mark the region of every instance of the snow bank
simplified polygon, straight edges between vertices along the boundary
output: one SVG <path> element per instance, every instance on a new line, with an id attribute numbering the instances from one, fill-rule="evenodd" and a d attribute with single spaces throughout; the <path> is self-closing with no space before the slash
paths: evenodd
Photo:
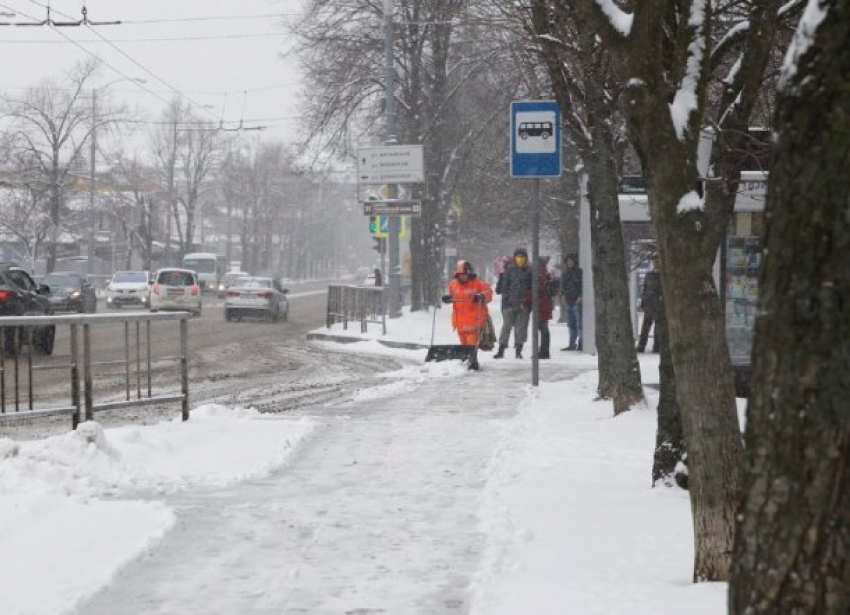
<path id="1" fill-rule="evenodd" d="M 266 474 L 284 462 L 293 446 L 312 430 L 314 424 L 308 419 L 293 420 L 261 414 L 256 411 L 209 405 L 194 410 L 190 421 L 182 422 L 179 418 L 147 427 L 130 426 L 114 428 L 104 432 L 97 423 L 84 423 L 75 431 L 38 441 L 20 443 L 18 456 L 0 462 L 0 494 L 32 492 L 93 497 L 124 495 L 130 491 L 173 491 L 194 487 L 215 487 Z"/>
<path id="2" fill-rule="evenodd" d="M 636 410 L 613 419 L 609 402 L 594 402 L 597 373 L 589 373 L 568 382 L 542 383 L 538 391 L 531 392 L 516 421 L 506 424 L 502 444 L 490 468 L 491 474 L 479 514 L 482 529 L 488 536 L 488 544 L 473 586 L 473 613 L 491 615 L 521 613 L 549 614 L 578 613 L 585 615 L 618 613 L 661 615 L 665 614 L 718 615 L 725 612 L 726 584 L 691 584 L 693 538 L 688 495 L 678 489 L 650 488 L 656 420 L 654 411 Z M 651 408 L 658 402 L 649 389 Z"/>
<path id="3" fill-rule="evenodd" d="M 174 420 L 147 427 L 123 427 L 105 430 L 97 423 L 83 423 L 76 431 L 43 440 L 17 443 L 7 439 L 0 440 L 0 592 L 3 614 L 50 614 L 63 612 L 108 583 L 114 572 L 150 547 L 174 524 L 174 515 L 162 502 L 117 500 L 192 488 L 210 488 L 265 475 L 286 462 L 294 447 L 314 429 L 314 421 L 261 414 L 256 411 L 209 405 L 195 409 L 189 422 Z"/>
<path id="4" fill-rule="evenodd" d="M 2 612 L 7 615 L 52 615 L 65 612 L 109 582 L 117 570 L 141 554 L 162 537 L 174 523 L 173 513 L 164 505 L 158 502 L 82 500 L 58 495 L 28 493 L 20 495 L 4 494 L 0 500 L 0 595 L 2 599 Z"/>

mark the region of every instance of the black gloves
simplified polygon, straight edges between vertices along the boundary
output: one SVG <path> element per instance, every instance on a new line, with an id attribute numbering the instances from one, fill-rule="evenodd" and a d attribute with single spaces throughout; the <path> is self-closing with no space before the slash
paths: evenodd
<path id="1" fill-rule="evenodd" d="M 473 302 L 478 303 L 483 303 L 487 300 L 486 299 L 483 293 L 475 293 L 473 297 Z"/>
<path id="2" fill-rule="evenodd" d="M 442 296 L 442 302 L 447 304 L 452 302 L 452 298 L 450 294 L 446 294 Z"/>

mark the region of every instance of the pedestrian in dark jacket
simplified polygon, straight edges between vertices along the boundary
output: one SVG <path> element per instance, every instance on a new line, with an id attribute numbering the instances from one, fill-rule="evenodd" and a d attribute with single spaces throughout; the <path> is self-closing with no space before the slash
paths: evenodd
<path id="1" fill-rule="evenodd" d="M 540 261 L 537 268 L 538 282 L 538 329 L 540 336 L 540 343 L 538 354 L 539 359 L 550 359 L 550 339 L 549 322 L 552 317 L 554 305 L 553 296 L 557 291 L 557 284 L 549 274 L 547 267 L 548 263 L 548 257 L 541 257 Z"/>
<path id="2" fill-rule="evenodd" d="M 654 327 L 652 352 L 657 353 L 659 349 L 660 335 L 658 324 L 663 306 L 662 289 L 658 270 L 659 264 L 659 259 L 657 254 L 652 258 L 653 269 L 645 275 L 640 307 L 644 316 L 637 346 L 637 352 L 644 352 L 650 331 Z"/>
<path id="3" fill-rule="evenodd" d="M 494 358 L 500 359 L 504 357 L 504 352 L 509 343 L 511 332 L 514 331 L 514 339 L 516 358 L 522 358 L 522 349 L 527 337 L 530 312 L 529 301 L 532 295 L 532 271 L 528 264 L 528 252 L 523 248 L 517 248 L 514 253 L 512 262 L 507 264 L 497 283 L 496 292 L 502 296 L 502 306 L 503 324 L 499 338 L 499 348 Z"/>
<path id="4" fill-rule="evenodd" d="M 561 277 L 560 286 L 567 314 L 567 321 L 569 332 L 569 345 L 561 350 L 568 351 L 580 349 L 581 338 L 582 304 L 582 271 L 579 267 L 576 255 L 571 253 L 566 255 L 564 259 L 564 267 Z"/>
<path id="5" fill-rule="evenodd" d="M 382 272 L 379 268 L 375 268 L 374 271 L 375 286 L 383 286 Z"/>

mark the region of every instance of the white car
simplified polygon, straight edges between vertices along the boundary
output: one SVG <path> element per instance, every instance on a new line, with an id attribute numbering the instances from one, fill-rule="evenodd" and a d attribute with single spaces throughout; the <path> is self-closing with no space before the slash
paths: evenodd
<path id="1" fill-rule="evenodd" d="M 201 290 L 196 273 L 190 270 L 174 268 L 165 268 L 157 271 L 151 283 L 150 308 L 153 313 L 162 310 L 183 310 L 190 311 L 199 316 L 202 310 Z"/>
<path id="2" fill-rule="evenodd" d="M 265 318 L 271 322 L 288 321 L 289 306 L 287 297 L 288 289 L 284 289 L 278 279 L 266 277 L 246 277 L 238 277 L 227 290 L 224 311 L 225 321 L 229 322 L 236 319 L 241 321 L 244 316 L 257 316 Z"/>
<path id="3" fill-rule="evenodd" d="M 149 273 L 145 271 L 122 271 L 115 274 L 106 289 L 106 303 L 108 308 L 117 309 L 128 305 L 145 308 L 149 306 L 151 288 L 149 284 Z"/>

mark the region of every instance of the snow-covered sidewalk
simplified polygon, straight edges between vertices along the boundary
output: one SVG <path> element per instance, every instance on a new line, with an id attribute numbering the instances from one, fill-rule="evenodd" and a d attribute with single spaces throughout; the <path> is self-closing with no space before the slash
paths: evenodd
<path id="1" fill-rule="evenodd" d="M 144 553 L 173 529 L 175 513 L 163 500 L 168 494 L 220 487 L 265 475 L 284 463 L 297 445 L 316 425 L 308 420 L 265 416 L 255 412 L 214 406 L 196 407 L 189 423 L 177 419 L 152 426 L 115 428 L 104 431 L 97 423 L 83 423 L 78 430 L 62 436 L 18 443 L 0 438 L 0 612 L 7 614 L 62 614 L 110 582 L 117 569 Z"/>
<path id="2" fill-rule="evenodd" d="M 649 488 L 655 425 L 655 392 L 648 387 L 649 407 L 613 419 L 609 403 L 594 401 L 595 357 L 558 349 L 566 344 L 566 328 L 553 324 L 553 360 L 541 363 L 541 387 L 530 387 L 530 360 L 481 358 L 482 372 L 470 372 L 455 363 L 423 364 L 424 352 L 386 348 L 374 341 L 323 345 L 348 353 L 379 353 L 397 356 L 407 367 L 384 375 L 382 386 L 352 392 L 340 402 L 281 416 L 223 407 L 196 408 L 191 421 L 102 431 L 94 423 L 77 433 L 35 442 L 0 441 L 0 592 L 4 613 L 369 613 L 588 614 L 719 614 L 726 611 L 724 584 L 690 584 L 692 537 L 688 498 L 683 492 Z M 428 344 L 432 317 L 421 312 L 390 322 L 390 339 Z M 454 343 L 445 309 L 438 312 L 437 343 Z M 645 382 L 657 382 L 657 356 L 641 356 Z"/>

